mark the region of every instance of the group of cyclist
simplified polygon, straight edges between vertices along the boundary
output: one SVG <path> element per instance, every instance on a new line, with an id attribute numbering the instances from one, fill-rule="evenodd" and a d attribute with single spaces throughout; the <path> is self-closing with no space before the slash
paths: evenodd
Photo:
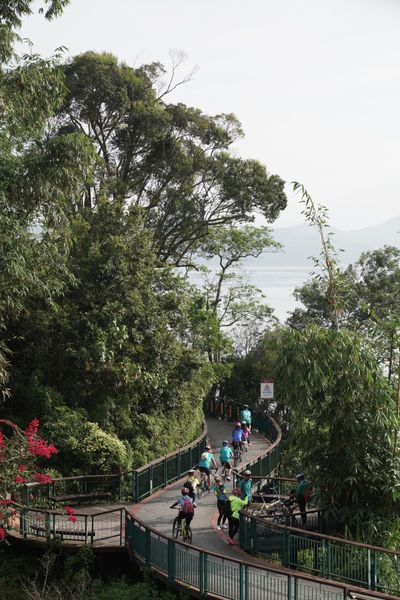
<path id="1" fill-rule="evenodd" d="M 218 516 L 217 529 L 227 529 L 226 520 L 229 524 L 229 535 L 228 540 L 230 544 L 235 544 L 234 538 L 239 528 L 239 512 L 241 508 L 251 502 L 252 496 L 252 486 L 251 473 L 248 469 L 244 473 L 244 477 L 229 495 L 221 476 L 215 476 L 215 484 L 212 489 L 211 476 L 211 470 L 218 468 L 211 446 L 206 445 L 198 464 L 198 470 L 205 475 L 209 492 L 213 492 L 217 499 Z M 225 474 L 226 481 L 231 481 L 233 450 L 237 449 L 241 452 L 245 443 L 249 443 L 249 439 L 251 428 L 251 413 L 246 404 L 240 414 L 241 421 L 237 421 L 232 434 L 231 449 L 228 440 L 224 440 L 220 449 L 219 459 Z M 196 504 L 196 489 L 200 483 L 195 474 L 195 469 L 190 469 L 185 483 L 181 491 L 181 495 L 171 507 L 179 506 L 178 525 L 185 519 L 187 528 L 192 521 Z"/>

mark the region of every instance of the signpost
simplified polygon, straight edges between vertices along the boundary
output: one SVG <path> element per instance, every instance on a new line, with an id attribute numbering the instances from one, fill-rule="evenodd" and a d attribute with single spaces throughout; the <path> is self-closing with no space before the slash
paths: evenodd
<path id="1" fill-rule="evenodd" d="M 274 381 L 265 379 L 266 380 L 261 380 L 260 387 L 260 400 L 274 400 Z"/>

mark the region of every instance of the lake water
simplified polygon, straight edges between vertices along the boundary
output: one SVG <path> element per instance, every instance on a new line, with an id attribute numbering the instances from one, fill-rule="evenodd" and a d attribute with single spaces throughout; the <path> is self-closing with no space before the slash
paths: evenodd
<path id="1" fill-rule="evenodd" d="M 288 316 L 288 312 L 301 305 L 297 302 L 293 296 L 294 288 L 300 286 L 311 277 L 312 267 L 266 267 L 250 265 L 246 268 L 246 274 L 250 283 L 254 285 L 260 289 L 266 297 L 266 303 L 270 306 L 275 309 L 275 314 L 283 323 Z"/>
<path id="2" fill-rule="evenodd" d="M 288 312 L 293 310 L 297 306 L 301 305 L 295 301 L 293 294 L 294 288 L 300 286 L 311 277 L 312 266 L 302 267 L 276 267 L 257 265 L 256 261 L 252 262 L 248 261 L 242 268 L 242 272 L 248 282 L 260 289 L 266 297 L 265 302 L 275 310 L 275 314 L 283 324 L 288 316 Z M 190 277 L 193 283 L 200 284 L 200 277 L 197 273 L 193 273 Z M 207 264 L 211 269 L 211 263 Z"/>

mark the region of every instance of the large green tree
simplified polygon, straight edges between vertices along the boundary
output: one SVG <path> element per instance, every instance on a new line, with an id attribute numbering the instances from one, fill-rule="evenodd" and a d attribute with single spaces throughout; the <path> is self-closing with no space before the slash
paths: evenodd
<path id="1" fill-rule="evenodd" d="M 54 124 L 54 135 L 68 131 L 84 133 L 92 140 L 102 161 L 97 173 L 96 184 L 87 187 L 84 194 L 74 202 L 75 209 L 94 208 L 100 195 L 106 194 L 110 198 L 124 200 L 127 206 L 140 208 L 143 214 L 144 225 L 153 232 L 153 245 L 159 258 L 177 265 L 187 263 L 193 250 L 213 226 L 253 221 L 255 211 L 262 213 L 268 221 L 273 221 L 287 204 L 282 181 L 277 175 L 270 175 L 262 164 L 255 160 L 237 158 L 230 153 L 230 146 L 244 134 L 237 119 L 233 114 L 223 114 L 211 117 L 199 110 L 180 104 L 168 104 L 166 94 L 157 95 L 156 82 L 165 69 L 159 64 L 148 65 L 135 69 L 119 63 L 113 55 L 88 52 L 75 58 L 64 68 L 69 92 Z"/>

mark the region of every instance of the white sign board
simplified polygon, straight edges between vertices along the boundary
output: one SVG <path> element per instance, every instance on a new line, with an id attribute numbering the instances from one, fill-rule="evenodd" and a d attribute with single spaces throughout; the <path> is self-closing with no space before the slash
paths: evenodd
<path id="1" fill-rule="evenodd" d="M 270 400 L 274 399 L 274 382 L 271 380 L 262 380 L 260 384 L 260 399 L 266 400 Z"/>

